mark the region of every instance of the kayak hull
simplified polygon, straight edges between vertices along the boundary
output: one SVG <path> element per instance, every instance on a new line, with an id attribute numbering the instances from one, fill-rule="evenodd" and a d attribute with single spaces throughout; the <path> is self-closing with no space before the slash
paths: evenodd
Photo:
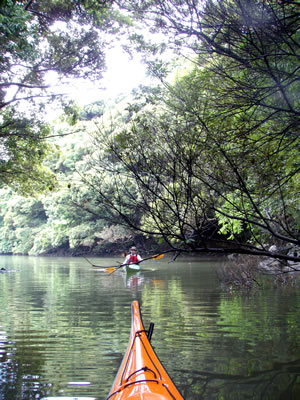
<path id="1" fill-rule="evenodd" d="M 132 304 L 132 315 L 131 330 L 129 342 L 126 352 L 109 394 L 106 400 L 123 400 L 127 399 L 134 400 L 167 400 L 171 399 L 179 400 L 183 400 L 183 398 L 162 365 L 151 345 L 143 324 L 140 312 L 139 303 L 135 300 Z"/>
<path id="2" fill-rule="evenodd" d="M 124 269 L 125 269 L 126 272 L 134 272 L 139 271 L 141 270 L 141 266 L 138 264 L 130 264 L 126 265 Z"/>

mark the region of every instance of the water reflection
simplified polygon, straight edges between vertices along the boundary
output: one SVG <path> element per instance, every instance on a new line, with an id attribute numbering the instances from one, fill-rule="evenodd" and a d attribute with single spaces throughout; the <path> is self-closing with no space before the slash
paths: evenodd
<path id="1" fill-rule="evenodd" d="M 297 289 L 260 291 L 254 295 L 235 295 L 221 291 L 215 273 L 218 262 L 193 261 L 170 264 L 163 261 L 149 262 L 142 271 L 129 275 L 120 271 L 110 275 L 92 268 L 84 260 L 68 258 L 16 257 L 0 257 L 4 264 L 17 273 L 0 275 L 0 400 L 28 400 L 51 396 L 76 396 L 104 399 L 108 392 L 118 369 L 128 342 L 130 327 L 130 303 L 135 299 L 140 301 L 145 327 L 151 322 L 156 322 L 152 342 L 158 355 L 186 399 L 297 399 L 300 393 L 299 371 L 300 347 L 300 296 Z M 96 259 L 95 263 L 103 265 L 115 265 L 115 259 Z"/>
<path id="2" fill-rule="evenodd" d="M 271 399 L 299 399 L 299 383 L 300 359 L 287 363 L 276 363 L 271 370 L 253 372 L 250 376 L 229 374 L 211 373 L 204 371 L 200 371 L 196 372 L 190 382 L 192 389 L 187 388 L 185 395 L 189 397 L 189 391 L 193 397 L 192 391 L 198 386 L 199 398 L 208 399 L 212 398 L 221 399 Z M 188 369 L 181 372 L 188 374 Z"/>

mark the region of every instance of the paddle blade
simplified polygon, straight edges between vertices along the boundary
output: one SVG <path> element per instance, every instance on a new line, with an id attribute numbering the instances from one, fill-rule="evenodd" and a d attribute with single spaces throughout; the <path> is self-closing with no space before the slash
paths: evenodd
<path id="1" fill-rule="evenodd" d="M 104 272 L 111 273 L 115 271 L 117 269 L 113 267 L 108 267 L 110 268 L 106 268 L 104 271 Z"/>
<path id="2" fill-rule="evenodd" d="M 161 254 L 159 255 L 155 255 L 151 258 L 158 260 L 156 259 L 160 259 L 163 258 L 165 254 Z"/>

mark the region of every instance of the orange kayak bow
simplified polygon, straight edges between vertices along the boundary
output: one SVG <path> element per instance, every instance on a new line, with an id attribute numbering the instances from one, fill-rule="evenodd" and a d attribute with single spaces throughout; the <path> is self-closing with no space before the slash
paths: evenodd
<path id="1" fill-rule="evenodd" d="M 142 320 L 138 301 L 132 301 L 132 313 L 131 332 L 128 347 L 109 394 L 106 400 L 123 400 L 127 399 L 134 400 L 184 400 L 159 360 L 155 352 L 150 343 L 153 327 L 151 323 L 148 331 L 145 330 Z"/>

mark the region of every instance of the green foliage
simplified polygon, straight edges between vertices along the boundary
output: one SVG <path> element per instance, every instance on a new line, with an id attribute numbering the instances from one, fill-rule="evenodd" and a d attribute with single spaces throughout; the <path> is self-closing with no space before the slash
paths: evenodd
<path id="1" fill-rule="evenodd" d="M 121 245 L 131 237 L 132 232 L 118 225 L 118 221 L 111 217 L 103 205 L 96 201 L 93 190 L 80 181 L 80 173 L 88 172 L 87 167 L 93 148 L 87 144 L 86 132 L 91 128 L 89 124 L 94 127 L 94 122 L 86 122 L 77 125 L 78 133 L 72 135 L 72 141 L 67 134 L 70 129 L 69 125 L 60 122 L 54 129 L 52 133 L 56 137 L 59 132 L 62 136 L 54 142 L 60 146 L 60 151 L 47 156 L 44 161 L 51 170 L 56 172 L 56 190 L 47 192 L 35 198 L 25 197 L 16 194 L 10 189 L 0 189 L 0 253 L 27 254 L 33 255 L 60 251 L 63 254 L 92 251 L 97 252 L 102 252 Z M 110 189 L 109 178 L 106 178 L 108 191 Z"/>
<path id="2" fill-rule="evenodd" d="M 225 214 L 216 211 L 216 215 L 220 227 L 219 230 L 223 235 L 228 235 L 228 239 L 233 239 L 237 236 L 241 234 L 245 228 L 243 224 L 242 220 L 232 218 L 233 215 L 242 219 L 244 214 L 241 212 L 237 212 L 236 207 L 236 202 L 234 199 L 234 193 L 230 193 L 227 197 L 225 202 L 222 207 L 222 211 Z M 237 208 L 240 209 L 240 203 Z"/>
<path id="3" fill-rule="evenodd" d="M 196 52 L 195 69 L 180 79 L 171 87 L 167 102 L 169 115 L 177 122 L 183 120 L 190 126 L 180 131 L 184 137 L 182 144 L 177 139 L 173 146 L 174 154 L 179 155 L 174 149 L 179 147 L 184 160 L 180 161 L 202 189 L 202 194 L 196 196 L 212 209 L 218 221 L 220 232 L 236 239 L 245 231 L 249 233 L 253 243 L 261 245 L 265 241 L 281 240 L 296 243 L 299 237 L 299 209 L 295 202 L 299 195 L 298 175 L 299 152 L 299 131 L 296 120 L 299 114 L 299 76 L 297 72 L 299 55 L 296 5 L 292 3 L 235 1 L 205 2 L 202 9 L 197 2 L 178 3 L 184 8 L 178 14 L 174 13 L 174 2 L 167 2 L 163 5 L 159 2 L 151 2 L 143 9 L 134 1 L 131 7 L 139 10 L 141 18 L 149 18 L 158 29 L 174 31 L 174 37 L 169 35 L 170 42 L 174 44 L 181 35 L 188 38 L 182 42 L 182 47 L 186 44 Z M 161 141 L 173 139 L 164 132 L 161 128 Z M 195 152 L 191 154 L 189 142 L 194 142 Z M 154 13 L 164 21 L 163 25 L 159 25 L 160 18 L 151 19 Z M 190 193 L 196 193 L 196 188 L 189 184 Z M 178 220 L 184 224 L 186 217 L 182 218 L 178 212 Z M 203 195 L 203 187 L 209 189 L 208 196 Z M 167 205 L 171 200 L 163 198 Z M 186 196 L 185 205 L 190 201 Z"/>
<path id="4" fill-rule="evenodd" d="M 13 109 L 6 109 L 2 116 L 2 120 L 0 138 L 0 187 L 8 185 L 21 194 L 31 194 L 37 192 L 43 192 L 48 190 L 54 186 L 56 181 L 54 174 L 46 167 L 42 164 L 45 159 L 50 153 L 55 151 L 54 147 L 44 141 L 50 134 L 50 127 L 42 122 L 37 120 L 25 118 Z"/>
<path id="5" fill-rule="evenodd" d="M 95 118 L 98 118 L 102 116 L 104 112 L 104 102 L 102 101 L 97 101 L 83 107 L 83 109 L 80 114 L 80 120 L 84 120 L 87 121 L 91 120 Z"/>
<path id="6" fill-rule="evenodd" d="M 48 82 L 62 85 L 70 82 L 70 78 L 100 79 L 105 68 L 104 51 L 106 43 L 104 32 L 115 32 L 124 22 L 112 11 L 111 2 L 86 1 L 81 4 L 71 1 L 18 1 L 8 0 L 0 4 L 0 81 L 0 188 L 8 184 L 21 194 L 31 194 L 35 192 L 44 192 L 49 187 L 53 187 L 55 182 L 53 175 L 42 165 L 43 157 L 52 150 L 47 141 L 50 131 L 48 125 L 44 122 L 45 108 L 53 104 L 56 99 L 62 100 L 68 122 L 74 125 L 78 119 L 79 114 L 76 107 L 66 104 L 62 94 L 50 88 Z"/>
<path id="7" fill-rule="evenodd" d="M 29 10 L 10 4 L 13 20 L 20 17 L 20 32 L 24 29 L 25 44 L 13 30 L 6 29 L 7 38 L 12 35 L 12 59 L 29 65 L 33 59 L 63 77 L 92 75 L 99 78 L 104 67 L 98 27 L 113 31 L 118 20 L 130 24 L 136 18 L 148 23 L 151 29 L 163 31 L 166 44 L 154 44 L 137 34 L 138 51 L 143 51 L 154 74 L 163 80 L 169 71 L 159 58 L 168 43 L 179 52 L 185 47 L 194 52 L 188 67 L 185 60 L 177 77 L 172 76 L 163 86 L 153 88 L 141 87 L 134 92 L 131 99 L 119 99 L 105 112 L 102 101 L 90 105 L 81 111 L 67 104 L 65 122 L 76 125 L 78 136 L 70 141 L 68 136 L 60 140 L 61 154 L 51 158 L 44 140 L 50 133 L 48 127 L 19 117 L 13 109 L 3 114 L 1 144 L 1 179 L 4 184 L 17 184 L 17 171 L 31 165 L 41 179 L 30 178 L 34 186 L 31 190 L 43 190 L 51 185 L 46 170 L 38 170 L 43 160 L 56 174 L 61 189 L 42 198 L 42 208 L 47 217 L 46 226 L 35 235 L 35 242 L 29 252 L 38 253 L 59 247 L 73 248 L 102 246 L 101 238 L 107 230 L 122 223 L 147 235 L 162 238 L 171 245 L 178 244 L 193 250 L 210 246 L 212 242 L 218 247 L 228 243 L 250 252 L 276 242 L 284 247 L 288 243 L 299 244 L 299 127 L 299 86 L 298 63 L 299 57 L 297 13 L 293 2 L 235 0 L 198 2 L 194 1 L 158 1 L 144 2 L 123 0 L 117 3 L 128 9 L 127 19 L 119 14 L 109 22 L 112 11 L 90 0 L 81 6 L 66 2 L 33 2 L 31 13 L 42 13 L 39 18 L 28 17 Z M 3 249 L 11 240 L 8 231 L 13 229 L 18 248 L 30 248 L 22 244 L 25 226 L 6 210 L 3 214 Z M 29 67 L 26 83 L 40 87 L 44 81 L 44 75 Z M 116 228 L 116 235 L 111 232 L 111 240 L 124 238 L 120 228 Z M 62 121 L 55 134 L 69 134 Z M 43 54 L 37 42 L 42 37 L 46 44 Z M 61 21 L 68 30 L 53 26 L 53 21 Z M 6 79 L 11 86 L 9 65 L 5 65 Z M 79 50 L 82 45 L 86 48 L 79 66 Z M 30 88 L 18 87 L 18 94 L 25 94 Z M 1 22 L 9 25 L 5 10 Z M 23 172 L 24 188 L 28 176 Z M 82 27 L 87 23 L 91 24 L 91 30 Z M 86 138 L 91 136 L 91 144 L 87 145 Z M 14 51 L 18 46 L 25 51 Z"/>
<path id="8" fill-rule="evenodd" d="M 276 242 L 283 246 L 288 243 L 299 244 L 299 206 L 295 204 L 299 195 L 299 130 L 296 123 L 299 113 L 299 91 L 297 31 L 297 14 L 293 3 L 234 1 L 205 2 L 201 8 L 197 2 L 150 2 L 145 3 L 123 1 L 123 5 L 144 21 L 163 31 L 171 44 L 176 45 L 175 41 L 181 36 L 186 39 L 181 43 L 194 51 L 193 68 L 186 69 L 172 84 L 164 83 L 167 89 L 149 101 L 150 94 L 138 92 L 136 98 L 128 107 L 128 115 L 106 142 L 110 159 L 105 163 L 95 160 L 95 171 L 114 171 L 113 184 L 115 188 L 110 193 L 100 191 L 99 198 L 105 201 L 128 223 L 145 233 L 163 237 L 167 242 L 187 245 L 192 249 L 209 246 L 212 240 L 217 248 L 228 238 L 248 252 L 261 249 L 264 245 Z M 151 45 L 142 37 L 137 47 L 148 56 Z M 139 218 L 134 220 L 128 211 L 130 207 L 138 211 Z M 131 185 L 136 185 L 136 191 L 126 190 Z M 94 177 L 93 185 L 101 185 Z M 174 4 L 179 7 L 175 13 Z"/>
<path id="9" fill-rule="evenodd" d="M 1 239 L 0 250 L 1 253 L 17 253 L 26 254 L 31 248 L 33 246 L 35 235 L 38 234 L 41 228 L 46 223 L 46 216 L 41 201 L 34 199 L 26 199 L 17 195 L 13 195 L 11 190 L 0 189 L 1 196 L 0 211 L 0 235 Z"/>

